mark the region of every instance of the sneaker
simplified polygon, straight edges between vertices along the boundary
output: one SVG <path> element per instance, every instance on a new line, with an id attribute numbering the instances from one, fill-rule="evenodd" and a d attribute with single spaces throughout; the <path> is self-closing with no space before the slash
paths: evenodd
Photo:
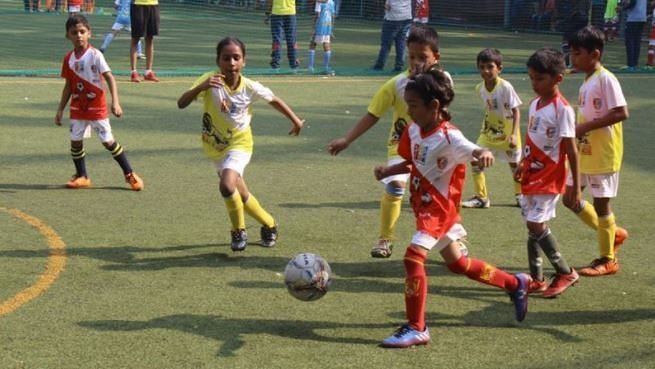
<path id="1" fill-rule="evenodd" d="M 548 283 L 544 280 L 538 280 L 532 277 L 528 287 L 528 293 L 530 294 L 537 293 L 541 293 L 547 290 L 548 286 Z"/>
<path id="2" fill-rule="evenodd" d="M 278 232 L 276 226 L 268 227 L 264 225 L 260 229 L 260 237 L 261 235 L 260 245 L 264 247 L 274 247 L 278 238 Z"/>
<path id="3" fill-rule="evenodd" d="M 609 259 L 605 257 L 601 257 L 603 258 L 598 258 L 592 261 L 590 265 L 579 270 L 579 274 L 585 276 L 592 277 L 596 276 L 611 275 L 616 273 L 619 271 L 619 267 L 618 262 L 614 259 Z"/>
<path id="4" fill-rule="evenodd" d="M 386 240 L 382 239 L 371 249 L 371 256 L 375 258 L 387 258 L 391 256 L 393 247 L 391 240 Z"/>
<path id="5" fill-rule="evenodd" d="M 626 229 L 620 227 L 616 227 L 614 242 L 614 251 L 615 255 L 617 254 L 620 248 L 623 244 L 629 237 L 629 235 Z"/>
<path id="6" fill-rule="evenodd" d="M 571 268 L 571 273 L 567 274 L 561 274 L 557 273 L 548 287 L 543 293 L 543 298 L 554 298 L 563 293 L 568 287 L 575 285 L 579 279 L 579 276 L 575 269 Z"/>
<path id="7" fill-rule="evenodd" d="M 159 82 L 160 81 L 156 76 L 154 72 L 150 71 L 144 75 L 144 80 L 149 81 L 155 82 Z"/>
<path id="8" fill-rule="evenodd" d="M 518 273 L 515 275 L 518 281 L 518 289 L 510 294 L 511 299 L 514 303 L 516 320 L 520 322 L 524 320 L 527 314 L 528 310 L 528 289 L 530 284 L 531 278 L 530 276 L 524 273 Z"/>
<path id="9" fill-rule="evenodd" d="M 419 331 L 406 324 L 396 330 L 393 335 L 390 336 L 383 340 L 381 345 L 384 347 L 393 348 L 405 348 L 417 345 L 426 345 L 430 340 L 430 335 L 427 326 L 423 332 Z"/>
<path id="10" fill-rule="evenodd" d="M 468 200 L 461 203 L 462 208 L 489 208 L 490 206 L 490 200 L 488 199 L 484 199 L 478 196 L 474 196 Z"/>
<path id="11" fill-rule="evenodd" d="M 81 176 L 73 175 L 71 179 L 66 183 L 66 187 L 68 188 L 75 189 L 87 188 L 91 187 L 91 182 L 89 178 L 85 176 Z"/>
<path id="12" fill-rule="evenodd" d="M 139 72 L 134 71 L 132 73 L 131 71 L 130 80 L 132 82 L 139 83 L 140 81 L 140 77 L 138 73 Z"/>
<path id="13" fill-rule="evenodd" d="M 137 54 L 137 59 L 142 59 L 140 60 L 146 59 L 146 55 L 141 53 L 142 54 Z"/>
<path id="14" fill-rule="evenodd" d="M 247 234 L 245 229 L 240 229 L 231 231 L 231 247 L 232 251 L 242 251 L 246 249 L 247 243 Z"/>
<path id="15" fill-rule="evenodd" d="M 142 180 L 136 173 L 132 172 L 125 176 L 125 180 L 130 186 L 133 191 L 140 191 L 144 188 L 144 184 Z"/>
<path id="16" fill-rule="evenodd" d="M 322 73 L 322 75 L 327 76 L 335 76 L 335 71 L 331 69 L 325 69 Z"/>

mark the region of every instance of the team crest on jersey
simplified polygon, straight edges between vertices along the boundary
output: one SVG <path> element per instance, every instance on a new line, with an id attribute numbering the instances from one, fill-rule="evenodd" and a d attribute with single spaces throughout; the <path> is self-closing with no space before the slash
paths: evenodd
<path id="1" fill-rule="evenodd" d="M 498 109 L 498 103 L 497 99 L 493 98 L 494 99 L 487 99 L 487 106 L 489 110 L 494 110 Z"/>
<path id="2" fill-rule="evenodd" d="M 407 121 L 403 118 L 399 118 L 394 124 L 393 126 L 393 130 L 391 139 L 391 143 L 396 145 L 399 141 L 401 136 L 405 129 L 407 125 Z"/>
<path id="3" fill-rule="evenodd" d="M 92 66 L 91 64 L 91 70 L 93 73 L 97 73 L 97 67 L 94 63 Z"/>
<path id="4" fill-rule="evenodd" d="M 540 122 L 540 118 L 538 117 L 531 117 L 528 125 L 528 129 L 533 132 L 536 132 L 538 129 Z"/>
<path id="5" fill-rule="evenodd" d="M 509 103 L 504 103 L 504 109 L 506 110 L 510 110 L 510 106 Z"/>
<path id="6" fill-rule="evenodd" d="M 84 61 L 75 61 L 74 64 L 73 68 L 75 71 L 76 72 L 83 72 L 84 70 Z"/>
<path id="7" fill-rule="evenodd" d="M 413 158 L 414 162 L 425 165 L 426 163 L 428 152 L 428 147 L 417 144 L 415 144 L 414 147 L 414 153 Z"/>
<path id="8" fill-rule="evenodd" d="M 84 86 L 82 82 L 78 82 L 76 85 L 76 90 L 80 92 L 84 90 Z"/>
<path id="9" fill-rule="evenodd" d="M 548 127 L 546 130 L 546 135 L 548 138 L 552 138 L 556 135 L 557 129 L 556 127 Z"/>
<path id="10" fill-rule="evenodd" d="M 415 176 L 412 176 L 411 180 L 411 184 L 414 191 L 418 190 L 420 186 L 420 178 Z"/>
<path id="11" fill-rule="evenodd" d="M 601 98 L 594 98 L 593 101 L 593 105 L 594 109 L 599 110 L 601 109 L 603 105 L 602 100 Z"/>
<path id="12" fill-rule="evenodd" d="M 229 140 L 231 136 L 231 132 L 232 131 L 228 130 L 228 137 L 222 137 L 219 132 L 215 130 L 212 121 L 211 117 L 209 113 L 204 113 L 202 120 L 202 140 L 215 148 L 215 149 L 220 151 L 226 148 L 229 144 Z"/>
<path id="13" fill-rule="evenodd" d="M 437 166 L 440 170 L 444 170 L 446 167 L 448 163 L 448 158 L 444 157 L 440 157 L 438 158 L 437 159 Z"/>

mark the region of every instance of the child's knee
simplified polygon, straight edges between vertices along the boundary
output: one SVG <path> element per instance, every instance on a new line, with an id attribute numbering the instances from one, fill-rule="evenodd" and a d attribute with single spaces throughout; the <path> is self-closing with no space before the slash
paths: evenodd
<path id="1" fill-rule="evenodd" d="M 452 272 L 456 274 L 462 274 L 466 273 L 468 266 L 468 258 L 464 256 L 459 257 L 456 261 L 447 264 L 448 269 Z"/>

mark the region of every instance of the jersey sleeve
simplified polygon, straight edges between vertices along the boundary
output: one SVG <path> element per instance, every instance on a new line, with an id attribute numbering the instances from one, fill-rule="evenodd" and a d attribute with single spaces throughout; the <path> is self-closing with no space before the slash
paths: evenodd
<path id="1" fill-rule="evenodd" d="M 470 141 L 463 135 L 461 131 L 457 130 L 449 130 L 447 133 L 450 143 L 454 149 L 454 158 L 457 163 L 467 163 L 473 159 L 473 152 L 481 147 Z"/>
<path id="2" fill-rule="evenodd" d="M 389 108 L 393 106 L 396 98 L 395 90 L 395 86 L 396 78 L 392 78 L 385 83 L 376 93 L 370 103 L 368 107 L 368 112 L 374 116 L 379 118 L 386 113 Z"/>
<path id="3" fill-rule="evenodd" d="M 507 91 L 506 102 L 508 103 L 509 109 L 511 109 L 518 108 L 521 104 L 522 106 L 522 100 L 521 102 L 520 98 L 513 87 L 510 83 L 507 83 Z"/>
<path id="4" fill-rule="evenodd" d="M 253 80 L 249 85 L 249 87 L 252 91 L 252 100 L 253 102 L 259 99 L 263 99 L 267 102 L 271 102 L 275 96 L 271 90 L 260 83 Z"/>
<path id="5" fill-rule="evenodd" d="M 575 137 L 576 135 L 575 129 L 576 121 L 574 109 L 569 105 L 563 105 L 561 113 L 560 111 L 561 118 L 559 122 L 560 126 L 559 130 L 560 132 L 560 137 Z"/>
<path id="6" fill-rule="evenodd" d="M 188 89 L 190 90 L 200 85 L 212 75 L 218 72 L 207 72 L 194 81 L 190 88 Z M 203 100 L 210 89 L 208 89 L 198 94 L 194 100 L 196 100 L 201 97 Z"/>
<path id="7" fill-rule="evenodd" d="M 602 82 L 603 82 L 604 89 L 603 94 L 606 99 L 607 108 L 610 110 L 619 107 L 627 106 L 627 103 L 623 94 L 622 89 L 618 81 L 615 76 L 605 75 Z"/>
<path id="8" fill-rule="evenodd" d="M 409 136 L 408 129 L 409 125 L 408 127 L 406 127 L 401 135 L 397 151 L 402 158 L 406 160 L 411 161 L 412 157 L 411 152 L 411 142 Z"/>
<path id="9" fill-rule="evenodd" d="M 69 78 L 70 68 L 68 68 L 69 59 L 71 54 L 69 52 L 64 58 L 62 64 L 61 75 L 59 75 L 63 78 Z"/>
<path id="10" fill-rule="evenodd" d="M 100 74 L 103 74 L 107 72 L 111 72 L 111 69 L 106 61 L 106 60 L 103 53 L 102 53 L 98 50 L 94 50 L 95 56 L 95 61 L 97 69 Z"/>

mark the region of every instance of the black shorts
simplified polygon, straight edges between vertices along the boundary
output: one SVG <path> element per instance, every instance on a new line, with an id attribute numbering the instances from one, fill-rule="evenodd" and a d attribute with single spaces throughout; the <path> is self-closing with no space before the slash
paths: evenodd
<path id="1" fill-rule="evenodd" d="M 131 37 L 135 38 L 158 36 L 159 32 L 160 15 L 159 5 L 136 5 L 132 3 L 130 8 L 131 12 Z"/>

